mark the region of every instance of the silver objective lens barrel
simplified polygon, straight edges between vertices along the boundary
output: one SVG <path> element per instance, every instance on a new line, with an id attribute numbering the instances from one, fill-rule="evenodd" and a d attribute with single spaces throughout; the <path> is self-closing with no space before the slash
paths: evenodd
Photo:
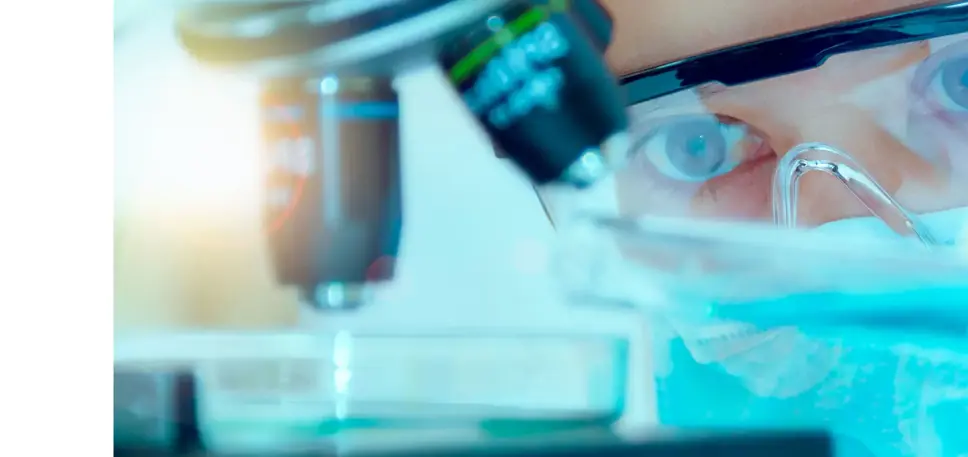
<path id="1" fill-rule="evenodd" d="M 399 244 L 402 219 L 399 155 L 399 130 L 397 97 L 388 79 L 376 77 L 326 77 L 275 78 L 264 80 L 262 99 L 263 136 L 266 140 L 265 215 L 266 231 L 278 282 L 299 287 L 304 302 L 326 310 L 354 309 L 366 302 L 372 285 L 392 279 Z"/>

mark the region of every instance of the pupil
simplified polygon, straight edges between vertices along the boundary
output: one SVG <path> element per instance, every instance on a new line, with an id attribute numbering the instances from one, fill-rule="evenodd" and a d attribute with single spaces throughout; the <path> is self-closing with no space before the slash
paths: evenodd
<path id="1" fill-rule="evenodd" d="M 705 136 L 696 136 L 689 140 L 688 147 L 689 154 L 693 156 L 698 157 L 705 151 L 707 146 Z"/>
<path id="2" fill-rule="evenodd" d="M 695 178 L 707 178 L 713 176 L 726 160 L 726 142 L 721 131 L 721 125 L 717 120 L 702 119 L 682 122 L 672 127 L 669 134 L 668 143 L 666 154 L 670 162 L 678 171 L 687 176 Z"/>

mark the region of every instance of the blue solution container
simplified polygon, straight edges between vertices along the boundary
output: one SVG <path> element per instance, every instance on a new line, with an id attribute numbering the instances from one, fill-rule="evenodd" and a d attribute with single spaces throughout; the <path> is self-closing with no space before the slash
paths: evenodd
<path id="1" fill-rule="evenodd" d="M 187 368 L 194 376 L 195 408 L 201 443 L 212 452 L 273 452 L 292 449 L 369 449 L 373 447 L 428 444 L 472 439 L 584 433 L 607 433 L 624 412 L 628 377 L 629 341 L 622 335 L 493 333 L 424 335 L 344 332 L 249 334 L 208 333 L 127 337 L 115 344 L 115 366 L 148 373 L 166 365 Z M 128 403 L 142 403 L 155 389 L 142 389 L 130 393 Z M 129 430 L 139 424 L 130 420 Z M 143 439 L 144 432 L 130 440 Z"/>

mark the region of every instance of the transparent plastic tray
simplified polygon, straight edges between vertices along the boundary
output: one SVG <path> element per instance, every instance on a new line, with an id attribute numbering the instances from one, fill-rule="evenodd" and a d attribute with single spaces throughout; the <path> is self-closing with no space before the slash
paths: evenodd
<path id="1" fill-rule="evenodd" d="M 968 456 L 968 440 L 960 429 L 968 417 L 968 253 L 954 248 L 929 249 L 905 240 L 835 237 L 820 232 L 785 230 L 754 225 L 685 223 L 661 219 L 625 220 L 589 217 L 582 223 L 563 229 L 557 265 L 562 284 L 573 298 L 582 302 L 636 307 L 648 316 L 656 340 L 654 357 L 660 421 L 667 425 L 715 427 L 830 427 L 839 437 L 843 455 L 908 456 Z"/>
<path id="2" fill-rule="evenodd" d="M 610 336 L 482 335 L 419 336 L 338 332 L 323 335 L 299 333 L 259 334 L 216 333 L 122 337 L 115 341 L 115 373 L 128 373 L 128 386 L 133 385 L 132 374 L 164 380 L 165 373 L 190 373 L 195 383 L 194 395 L 198 426 L 204 446 L 217 452 L 333 445 L 333 439 L 371 444 L 382 440 L 416 442 L 422 437 L 438 441 L 447 437 L 465 439 L 467 435 L 527 433 L 594 426 L 606 427 L 620 417 L 624 407 L 627 370 L 627 341 Z M 156 392 L 172 382 L 143 383 L 143 394 L 128 389 L 123 400 L 117 397 L 123 390 L 116 385 L 116 414 L 150 416 L 150 407 L 165 409 Z M 162 430 L 165 424 L 141 425 L 141 430 Z M 173 421 L 169 416 L 156 414 L 158 422 Z M 157 441 L 171 437 L 154 432 Z"/>

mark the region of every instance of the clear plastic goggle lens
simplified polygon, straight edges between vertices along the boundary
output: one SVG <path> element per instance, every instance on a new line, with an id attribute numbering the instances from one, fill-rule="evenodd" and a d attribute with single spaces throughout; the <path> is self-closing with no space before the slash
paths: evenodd
<path id="1" fill-rule="evenodd" d="M 730 221 L 807 228 L 858 218 L 877 218 L 893 232 L 929 244 L 951 245 L 968 226 L 968 214 L 958 226 L 939 227 L 924 215 L 968 207 L 968 32 L 926 41 L 901 44 L 834 56 L 818 68 L 736 86 L 708 85 L 650 100 L 630 107 L 632 138 L 626 167 L 617 172 L 608 189 L 595 191 L 594 206 L 583 196 L 577 204 L 574 195 L 542 190 L 546 205 L 555 221 L 566 220 L 579 204 L 584 212 L 595 206 L 598 214 L 627 219 L 665 217 L 699 221 Z"/>

